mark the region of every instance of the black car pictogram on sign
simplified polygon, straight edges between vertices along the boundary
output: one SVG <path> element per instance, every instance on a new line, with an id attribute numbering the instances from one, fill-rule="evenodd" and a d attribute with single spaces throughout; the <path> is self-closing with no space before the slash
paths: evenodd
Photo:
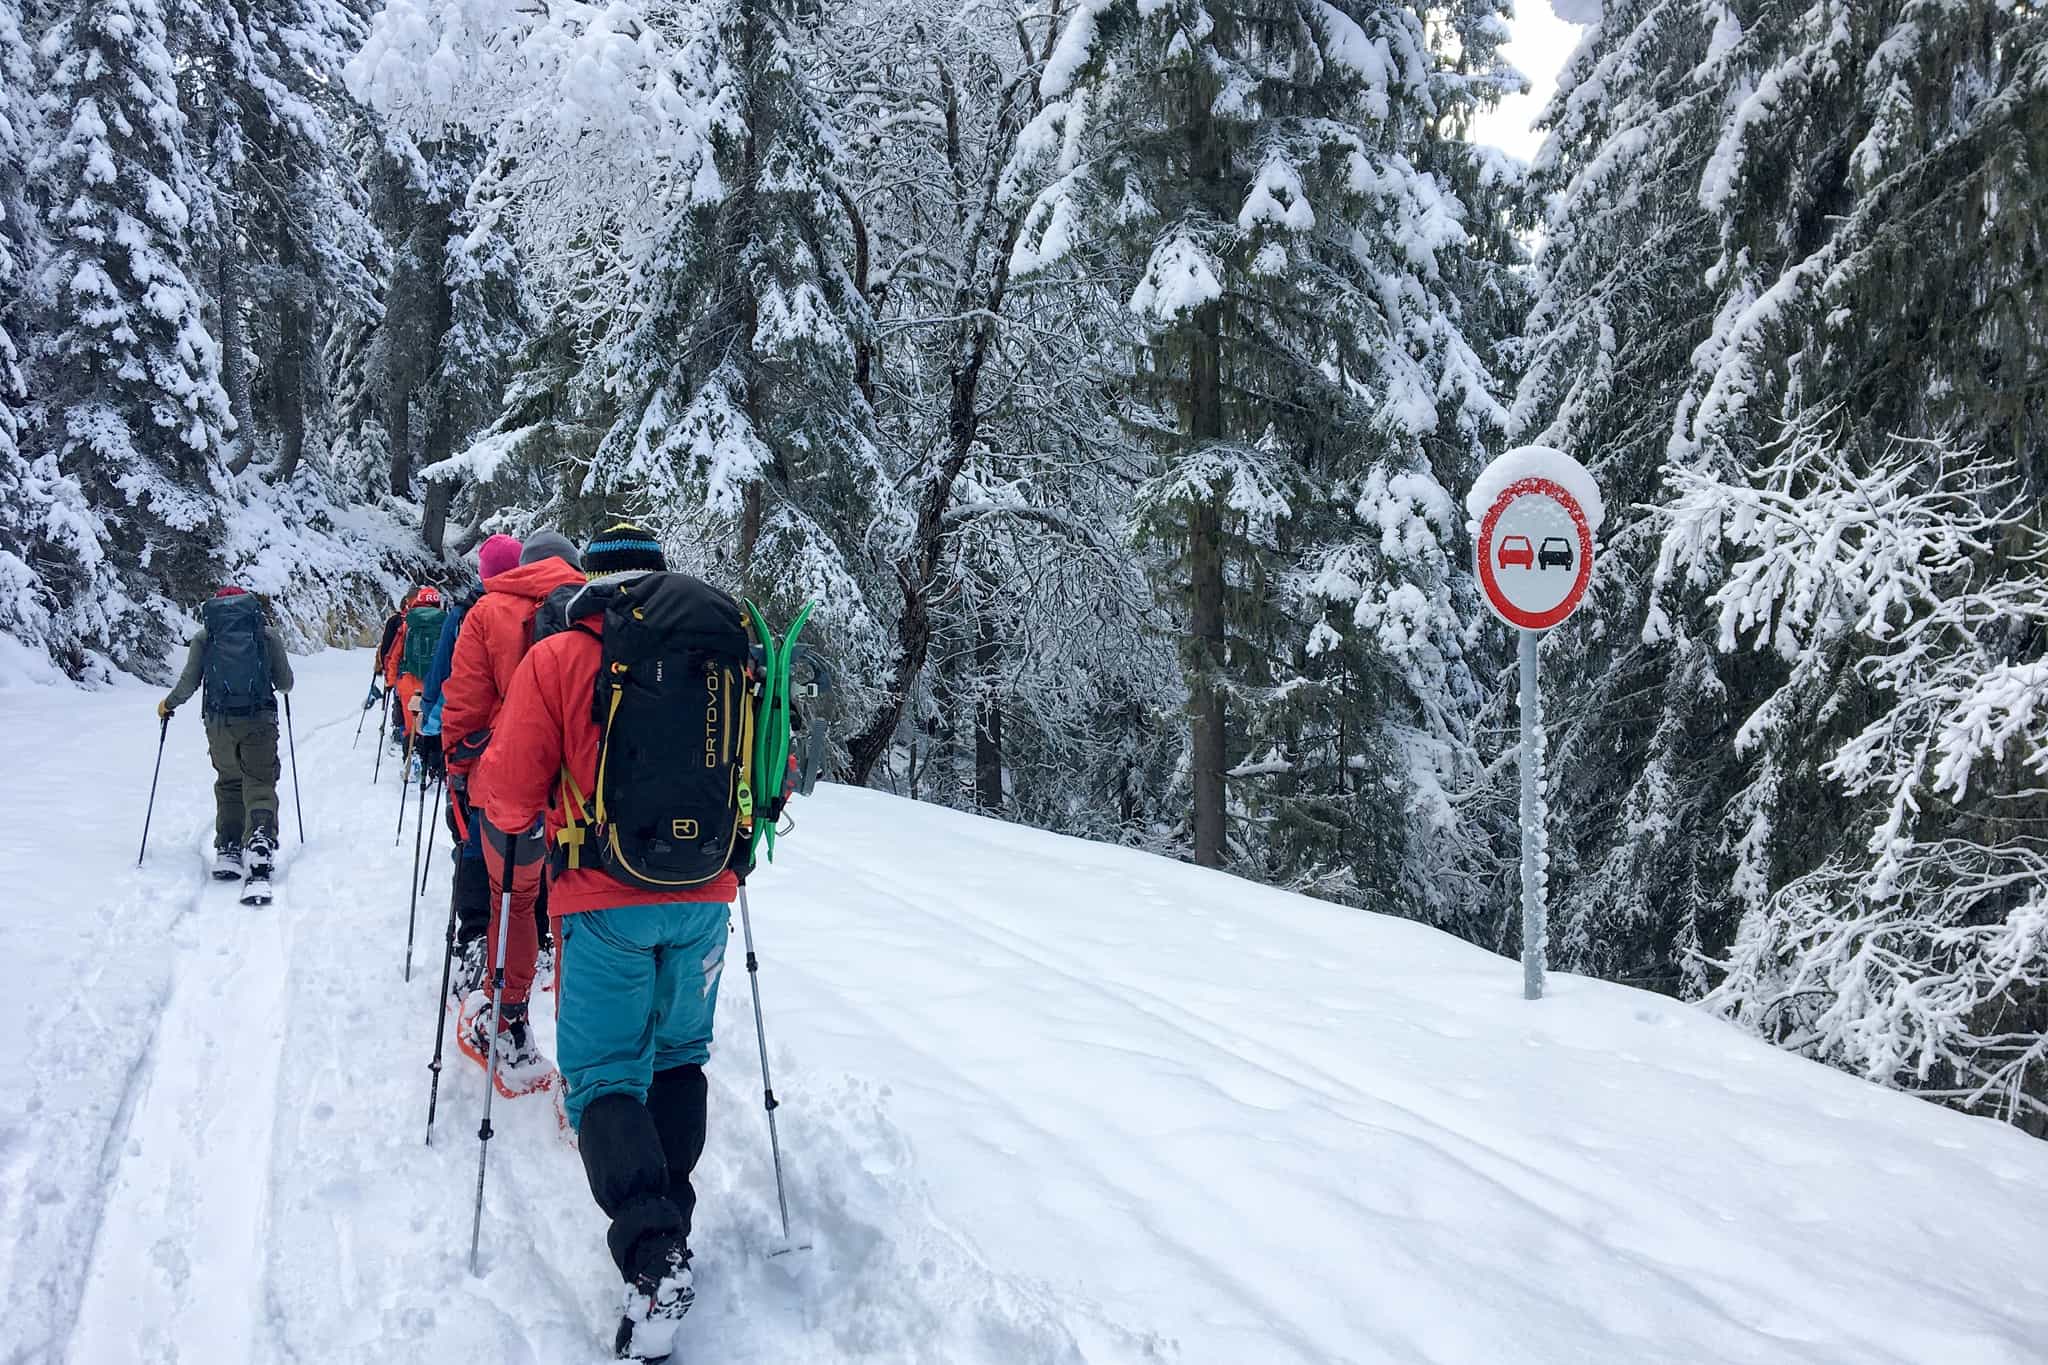
<path id="1" fill-rule="evenodd" d="M 1574 563 L 1574 551 L 1570 541 L 1563 537 L 1549 537 L 1544 539 L 1537 557 L 1537 568 L 1544 569 L 1555 567 L 1571 569 Z"/>

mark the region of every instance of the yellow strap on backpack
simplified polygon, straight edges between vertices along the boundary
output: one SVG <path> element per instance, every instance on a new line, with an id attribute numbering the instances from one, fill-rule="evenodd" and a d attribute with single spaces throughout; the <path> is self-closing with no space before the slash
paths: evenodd
<path id="1" fill-rule="evenodd" d="M 585 842 L 588 823 L 585 799 L 565 763 L 560 770 L 560 786 L 569 820 L 555 836 L 555 844 L 564 851 L 566 868 L 579 870 L 581 849 Z"/>

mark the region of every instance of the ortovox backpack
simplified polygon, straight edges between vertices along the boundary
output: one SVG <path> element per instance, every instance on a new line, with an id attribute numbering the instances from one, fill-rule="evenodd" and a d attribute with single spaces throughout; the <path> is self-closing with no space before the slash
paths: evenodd
<path id="1" fill-rule="evenodd" d="M 557 835 L 556 869 L 596 866 L 626 885 L 653 890 L 681 890 L 709 883 L 731 865 L 744 869 L 751 842 L 753 805 L 750 774 L 754 711 L 748 691 L 749 642 L 739 605 L 723 592 L 690 576 L 657 572 L 619 583 L 591 585 L 576 605 L 582 615 L 603 610 L 602 650 L 593 703 L 600 739 L 595 789 L 585 797 L 565 768 L 561 787 L 569 822 Z"/>
<path id="2" fill-rule="evenodd" d="M 398 672 L 424 680 L 431 667 L 446 614 L 442 607 L 415 607 L 406 613 L 405 641 Z"/>
<path id="3" fill-rule="evenodd" d="M 242 594 L 208 600 L 200 609 L 207 634 L 202 677 L 203 685 L 202 712 L 211 715 L 244 716 L 276 708 L 262 605 L 252 596 Z"/>

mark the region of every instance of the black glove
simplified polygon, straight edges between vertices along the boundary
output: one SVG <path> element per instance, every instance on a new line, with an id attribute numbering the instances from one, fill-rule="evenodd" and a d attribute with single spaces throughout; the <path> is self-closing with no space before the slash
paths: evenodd
<path id="1" fill-rule="evenodd" d="M 363 705 L 365 711 L 373 708 L 382 700 L 384 695 L 374 681 L 370 685 L 369 693 Z"/>
<path id="2" fill-rule="evenodd" d="M 499 830 L 478 810 L 475 817 L 482 822 L 483 837 L 488 847 L 495 853 L 500 866 L 508 856 L 515 865 L 521 866 L 540 861 L 546 850 L 544 814 L 536 816 L 533 826 L 522 834 L 511 835 Z"/>

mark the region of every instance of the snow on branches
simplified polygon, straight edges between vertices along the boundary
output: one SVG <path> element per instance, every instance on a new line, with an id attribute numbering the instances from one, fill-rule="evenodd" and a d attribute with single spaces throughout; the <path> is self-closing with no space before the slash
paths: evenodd
<path id="1" fill-rule="evenodd" d="M 2048 760 L 2048 583 L 2042 573 L 2045 545 L 2009 463 L 1941 441 L 1892 440 L 1866 461 L 1834 442 L 1822 418 L 1796 425 L 1771 458 L 1740 479 L 1674 466 L 1657 581 L 1717 582 L 1706 599 L 1719 614 L 1721 650 L 1766 649 L 1790 665 L 1787 681 L 1742 725 L 1737 744 L 1775 763 L 1774 732 L 1813 719 L 1845 731 L 1822 766 L 1852 814 L 1832 855 L 1749 907 L 1708 1004 L 1761 1033 L 1876 1079 L 2005 1116 L 2048 1116 L 2048 842 L 2041 831 Z"/>

